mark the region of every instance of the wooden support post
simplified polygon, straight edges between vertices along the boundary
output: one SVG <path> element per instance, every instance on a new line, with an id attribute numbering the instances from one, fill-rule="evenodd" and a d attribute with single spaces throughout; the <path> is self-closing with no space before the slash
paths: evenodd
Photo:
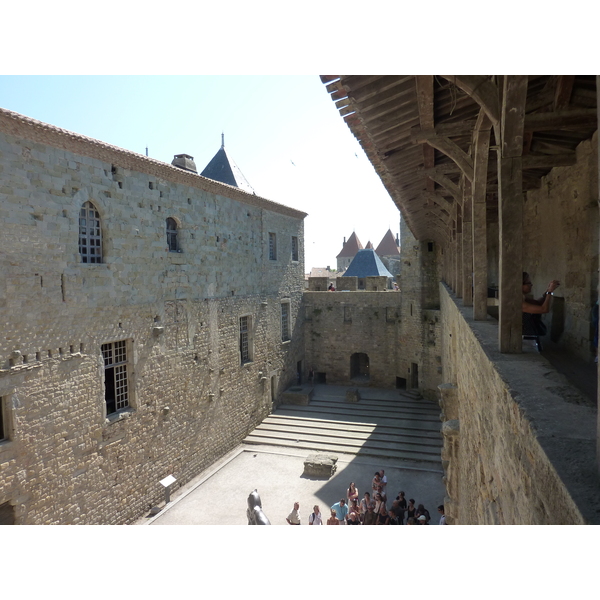
<path id="1" fill-rule="evenodd" d="M 523 238 L 522 152 L 523 146 L 525 104 L 527 93 L 528 76 L 504 76 L 501 118 L 501 150 L 498 154 L 499 213 L 499 272 L 500 276 L 499 289 L 499 348 L 502 353 L 520 353 L 522 349 L 522 282 L 523 260 L 522 252 Z"/>
<path id="2" fill-rule="evenodd" d="M 472 187 L 470 182 L 465 178 L 463 178 L 463 212 L 462 217 L 463 221 L 462 232 L 462 280 L 463 306 L 473 306 L 473 259 L 472 236 Z"/>
<path id="3" fill-rule="evenodd" d="M 485 320 L 487 316 L 487 219 L 486 196 L 491 122 L 482 109 L 478 118 L 474 134 L 474 179 L 472 187 L 472 234 L 473 248 L 472 252 L 473 262 L 473 319 L 478 320 Z"/>
<path id="4" fill-rule="evenodd" d="M 461 205 L 457 202 L 455 202 L 457 209 L 456 230 L 455 259 L 455 270 L 456 292 L 456 298 L 463 298 L 462 258 L 462 240 L 463 234 L 462 211 Z"/>

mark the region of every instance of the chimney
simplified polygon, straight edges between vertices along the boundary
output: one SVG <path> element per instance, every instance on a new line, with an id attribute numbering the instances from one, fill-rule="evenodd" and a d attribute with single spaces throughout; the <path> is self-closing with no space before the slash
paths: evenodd
<path id="1" fill-rule="evenodd" d="M 400 244 L 398 234 L 396 234 L 396 244 L 399 248 Z"/>

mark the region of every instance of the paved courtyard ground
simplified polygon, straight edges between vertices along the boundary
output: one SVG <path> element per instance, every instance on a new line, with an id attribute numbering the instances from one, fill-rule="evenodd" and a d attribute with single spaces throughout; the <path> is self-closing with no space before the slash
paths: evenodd
<path id="1" fill-rule="evenodd" d="M 443 502 L 444 492 L 441 464 L 438 471 L 429 466 L 420 468 L 418 463 L 400 463 L 339 454 L 336 474 L 329 480 L 307 478 L 302 475 L 304 460 L 309 453 L 272 447 L 245 445 L 240 447 L 173 495 L 171 503 L 156 516 L 141 519 L 135 524 L 166 525 L 247 525 L 246 512 L 248 494 L 256 488 L 261 496 L 263 510 L 273 525 L 287 525 L 285 519 L 297 500 L 300 504 L 300 512 L 303 524 L 308 524 L 308 518 L 314 504 L 318 504 L 323 514 L 327 516 L 330 506 L 344 497 L 350 480 L 356 482 L 361 498 L 366 490 L 371 492 L 371 482 L 375 471 L 384 468 L 388 479 L 388 498 L 393 499 L 401 489 L 406 492 L 406 498 L 414 498 L 417 504 L 423 503 L 432 516 L 431 524 L 438 524 L 437 506 Z"/>

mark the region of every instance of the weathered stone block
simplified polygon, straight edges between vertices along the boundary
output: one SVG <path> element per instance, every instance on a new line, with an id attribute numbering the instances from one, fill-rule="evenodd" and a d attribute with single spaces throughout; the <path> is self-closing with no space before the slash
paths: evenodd
<path id="1" fill-rule="evenodd" d="M 311 454 L 304 460 L 304 470 L 303 475 L 308 476 L 329 479 L 336 472 L 338 456 L 332 454 L 318 453 Z"/>
<path id="2" fill-rule="evenodd" d="M 358 388 L 351 388 L 346 391 L 346 402 L 359 402 L 361 398 Z"/>

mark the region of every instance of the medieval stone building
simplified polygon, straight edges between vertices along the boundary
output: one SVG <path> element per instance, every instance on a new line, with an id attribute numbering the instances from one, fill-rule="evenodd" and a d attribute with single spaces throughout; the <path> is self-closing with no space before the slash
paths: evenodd
<path id="1" fill-rule="evenodd" d="M 407 295 L 411 295 L 423 318 L 414 328 L 433 351 L 430 356 L 423 346 L 417 380 L 422 391 L 441 395 L 447 522 L 532 524 L 600 522 L 596 398 L 582 393 L 580 377 L 566 378 L 567 365 L 591 369 L 592 382 L 597 377 L 593 362 L 597 353 L 593 309 L 598 297 L 598 196 L 597 81 L 595 76 L 322 76 L 327 89 L 349 127 L 362 146 L 398 208 L 410 234 L 402 233 L 401 320 L 407 319 Z M 522 271 L 529 271 L 538 298 L 553 278 L 561 281 L 545 320 L 548 331 L 541 354 L 522 340 Z M 413 287 L 402 280 L 415 266 L 423 271 Z M 391 324 L 389 333 L 376 331 L 378 341 L 403 330 Z"/>
<path id="2" fill-rule="evenodd" d="M 190 155 L 176 155 L 173 166 L 6 111 L 0 110 L 0 301 L 2 307 L 0 345 L 0 522 L 25 524 L 130 523 L 162 499 L 164 491 L 158 481 L 173 474 L 178 488 L 238 444 L 269 412 L 278 393 L 290 385 L 303 365 L 304 342 L 298 315 L 303 289 L 303 220 L 306 215 L 241 189 L 198 176 Z"/>

